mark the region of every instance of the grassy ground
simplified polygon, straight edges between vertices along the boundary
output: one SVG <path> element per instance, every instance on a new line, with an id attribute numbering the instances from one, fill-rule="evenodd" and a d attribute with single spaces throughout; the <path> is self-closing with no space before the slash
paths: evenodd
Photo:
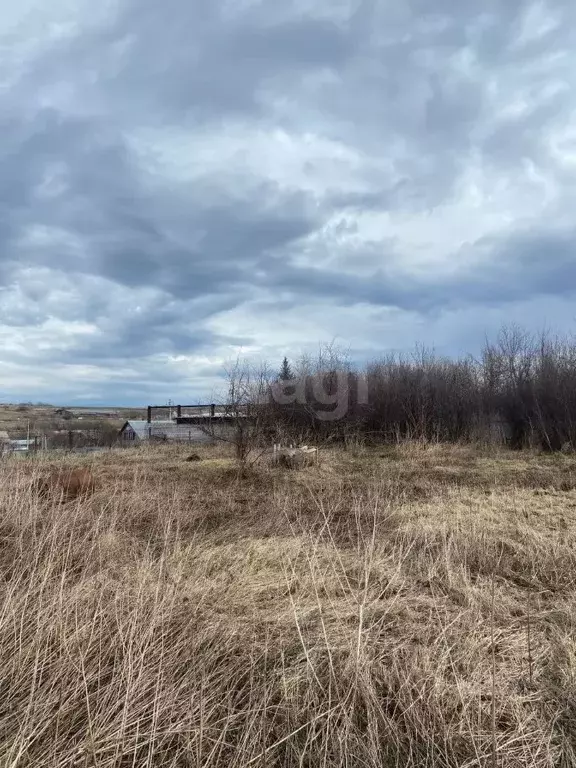
<path id="1" fill-rule="evenodd" d="M 116 408 L 110 407 L 107 411 L 118 416 L 116 420 L 100 414 L 96 411 L 81 408 L 63 409 L 68 415 L 64 419 L 62 415 L 62 410 L 51 406 L 27 405 L 12 405 L 0 404 L 0 431 L 7 431 L 12 438 L 32 436 L 49 435 L 56 430 L 95 430 L 107 427 L 119 430 L 126 420 L 133 418 L 146 418 L 146 409 L 124 408 Z"/>
<path id="2" fill-rule="evenodd" d="M 92 465 L 100 487 L 92 498 L 63 505 L 38 501 L 30 492 L 31 477 L 49 467 L 44 459 L 12 458 L 0 466 L 0 766 L 145 766 L 258 768 L 335 766 L 366 767 L 576 766 L 576 460 L 570 457 L 486 452 L 467 448 L 414 445 L 371 452 L 325 453 L 320 467 L 294 472 L 258 467 L 240 480 L 230 459 L 216 449 L 203 448 L 201 463 L 186 463 L 178 448 L 138 449 L 60 460 Z"/>

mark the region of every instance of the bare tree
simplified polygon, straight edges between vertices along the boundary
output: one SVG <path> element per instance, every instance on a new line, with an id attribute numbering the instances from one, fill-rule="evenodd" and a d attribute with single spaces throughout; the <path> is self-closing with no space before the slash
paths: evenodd
<path id="1" fill-rule="evenodd" d="M 236 459 L 241 470 L 248 465 L 254 463 L 268 447 L 267 440 L 271 427 L 270 408 L 270 389 L 273 376 L 267 363 L 255 364 L 239 357 L 225 367 L 225 375 L 227 386 L 224 396 L 215 399 L 220 401 L 218 411 L 207 426 L 201 428 L 215 440 L 233 445 Z"/>

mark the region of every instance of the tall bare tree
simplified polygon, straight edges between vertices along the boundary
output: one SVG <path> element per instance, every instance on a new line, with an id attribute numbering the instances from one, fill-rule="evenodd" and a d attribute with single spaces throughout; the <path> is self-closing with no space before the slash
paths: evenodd
<path id="1" fill-rule="evenodd" d="M 201 428 L 215 440 L 233 445 L 237 462 L 241 469 L 257 460 L 267 448 L 267 438 L 270 428 L 270 387 L 273 376 L 267 363 L 256 364 L 240 357 L 225 366 L 226 389 L 223 395 L 215 400 L 219 401 L 219 410 L 209 425 Z"/>

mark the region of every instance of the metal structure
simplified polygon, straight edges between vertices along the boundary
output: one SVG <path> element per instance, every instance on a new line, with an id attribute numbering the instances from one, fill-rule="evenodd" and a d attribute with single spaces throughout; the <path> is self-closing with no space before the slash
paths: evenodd
<path id="1" fill-rule="evenodd" d="M 215 418 L 217 413 L 217 407 L 215 404 L 199 405 L 175 405 L 171 403 L 169 405 L 159 406 L 149 405 L 147 408 L 147 423 L 150 424 L 153 420 L 153 411 L 160 411 L 164 412 L 168 411 L 171 417 L 175 410 L 176 415 L 175 419 L 177 424 L 182 418 Z M 193 415 L 183 416 L 183 411 L 193 411 Z"/>
<path id="2" fill-rule="evenodd" d="M 147 420 L 128 420 L 121 429 L 119 435 L 124 444 L 151 440 L 177 442 L 202 443 L 212 442 L 218 438 L 222 439 L 232 431 L 238 418 L 247 418 L 246 409 L 232 411 L 228 406 L 219 406 L 213 404 L 176 405 L 170 401 L 167 405 L 147 405 Z M 160 419 L 154 416 L 160 412 Z M 166 415 L 171 416 L 167 420 Z"/>
<path id="3" fill-rule="evenodd" d="M 153 424 L 161 420 L 153 419 L 153 411 L 168 412 L 171 416 L 170 420 L 177 424 L 204 424 L 209 423 L 213 420 L 220 422 L 231 422 L 239 418 L 243 418 L 247 417 L 246 408 L 233 408 L 229 406 L 218 406 L 212 402 L 212 404 L 178 405 L 172 405 L 157 406 L 149 405 L 147 408 L 147 424 Z M 175 418 L 173 415 L 175 411 Z"/>

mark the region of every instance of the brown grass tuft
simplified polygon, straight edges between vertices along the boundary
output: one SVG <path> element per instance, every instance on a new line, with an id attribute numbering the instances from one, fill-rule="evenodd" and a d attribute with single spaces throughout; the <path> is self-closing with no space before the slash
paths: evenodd
<path id="1" fill-rule="evenodd" d="M 92 473 L 86 467 L 76 468 L 63 467 L 52 471 L 46 476 L 35 478 L 33 482 L 33 490 L 41 498 L 55 498 L 63 503 L 93 494 L 96 488 L 96 482 Z"/>

